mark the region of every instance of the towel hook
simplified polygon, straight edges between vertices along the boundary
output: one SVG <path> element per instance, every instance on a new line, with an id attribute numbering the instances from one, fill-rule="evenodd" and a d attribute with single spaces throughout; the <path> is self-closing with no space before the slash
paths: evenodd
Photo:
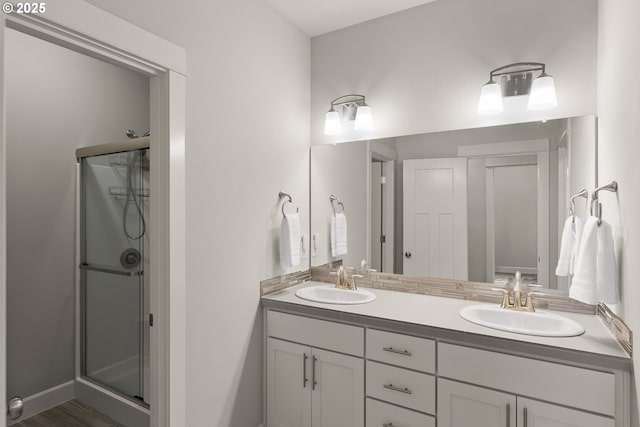
<path id="1" fill-rule="evenodd" d="M 286 215 L 284 211 L 284 205 L 287 203 L 292 203 L 292 197 L 288 194 L 281 191 L 279 193 L 279 199 L 281 200 L 284 198 L 288 199 L 283 203 L 282 202 L 281 211 L 283 216 L 286 217 Z M 297 206 L 296 206 L 296 213 L 300 212 L 299 211 L 299 207 Z"/>
<path id="2" fill-rule="evenodd" d="M 582 190 L 575 194 L 570 197 L 569 212 L 571 214 L 569 215 L 573 217 L 573 221 L 575 224 L 575 201 L 574 199 L 578 197 L 584 197 L 586 200 L 588 197 L 588 192 L 586 189 L 582 189 Z"/>
<path id="3" fill-rule="evenodd" d="M 598 192 L 602 191 L 617 192 L 618 188 L 618 185 L 616 181 L 612 181 L 605 185 L 599 187 L 594 190 L 592 194 L 591 201 L 591 215 L 598 217 L 598 225 L 602 224 L 602 205 L 599 201 L 598 196 Z M 595 214 L 594 211 L 594 205 L 595 207 Z"/>
<path id="4" fill-rule="evenodd" d="M 343 208 L 342 209 L 341 213 L 343 213 L 345 209 L 344 206 L 343 202 L 340 199 L 333 195 L 330 195 L 329 197 L 333 213 L 334 217 L 336 214 L 335 206 L 334 204 L 334 200 L 339 205 Z"/>

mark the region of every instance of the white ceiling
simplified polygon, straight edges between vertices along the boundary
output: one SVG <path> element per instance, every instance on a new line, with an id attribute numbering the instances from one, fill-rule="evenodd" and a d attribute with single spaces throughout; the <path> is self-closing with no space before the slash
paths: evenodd
<path id="1" fill-rule="evenodd" d="M 346 27 L 430 2 L 435 0 L 266 0 L 287 19 L 311 37 Z"/>

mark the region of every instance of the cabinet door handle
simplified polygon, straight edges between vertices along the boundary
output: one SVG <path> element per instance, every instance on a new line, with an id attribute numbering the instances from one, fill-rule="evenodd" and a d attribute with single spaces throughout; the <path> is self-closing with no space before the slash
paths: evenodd
<path id="1" fill-rule="evenodd" d="M 306 384 L 308 380 L 306 376 L 306 365 L 308 357 L 306 353 L 304 353 L 303 356 L 303 388 L 306 388 Z"/>
<path id="2" fill-rule="evenodd" d="M 523 427 L 527 427 L 528 423 L 528 411 L 526 407 L 524 407 L 523 412 Z"/>
<path id="3" fill-rule="evenodd" d="M 394 348 L 390 346 L 388 347 L 383 347 L 383 350 L 389 352 L 393 353 L 407 356 L 411 356 L 412 354 L 408 350 L 404 350 L 394 349 Z"/>
<path id="4" fill-rule="evenodd" d="M 412 394 L 412 391 L 405 387 L 406 388 L 404 388 L 393 386 L 393 384 L 384 384 L 383 387 L 387 389 L 403 393 L 408 394 Z"/>
<path id="5" fill-rule="evenodd" d="M 317 386 L 316 375 L 316 363 L 317 359 L 314 355 L 312 358 L 312 390 L 315 390 L 316 384 Z"/>
<path id="6" fill-rule="evenodd" d="M 510 405 L 511 404 L 507 403 L 506 408 L 506 427 L 510 427 Z"/>
<path id="7" fill-rule="evenodd" d="M 383 425 L 381 426 L 386 427 L 394 427 L 393 423 L 389 422 L 390 423 L 383 423 Z"/>

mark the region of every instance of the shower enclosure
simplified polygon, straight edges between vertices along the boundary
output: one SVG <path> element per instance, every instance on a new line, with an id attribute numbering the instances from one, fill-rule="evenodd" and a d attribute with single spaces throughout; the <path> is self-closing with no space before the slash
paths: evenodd
<path id="1" fill-rule="evenodd" d="M 148 407 L 149 349 L 149 260 L 149 138 L 138 138 L 126 142 L 83 148 L 76 151 L 80 167 L 80 195 L 79 200 L 80 222 L 79 234 L 80 288 L 80 372 L 81 378 L 144 407 Z"/>

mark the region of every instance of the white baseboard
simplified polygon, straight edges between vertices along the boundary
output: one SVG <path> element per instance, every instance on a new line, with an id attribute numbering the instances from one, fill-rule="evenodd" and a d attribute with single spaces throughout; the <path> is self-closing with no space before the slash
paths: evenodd
<path id="1" fill-rule="evenodd" d="M 27 397 L 23 399 L 24 403 L 24 407 L 22 416 L 15 420 L 9 420 L 7 417 L 7 425 L 13 425 L 27 418 L 75 398 L 75 382 L 72 380 L 43 391 Z"/>
<path id="2" fill-rule="evenodd" d="M 120 423 L 132 427 L 149 427 L 150 411 L 137 404 L 130 401 L 110 391 L 97 386 L 92 383 L 81 378 L 77 378 L 75 382 L 75 398 L 81 402 Z"/>

